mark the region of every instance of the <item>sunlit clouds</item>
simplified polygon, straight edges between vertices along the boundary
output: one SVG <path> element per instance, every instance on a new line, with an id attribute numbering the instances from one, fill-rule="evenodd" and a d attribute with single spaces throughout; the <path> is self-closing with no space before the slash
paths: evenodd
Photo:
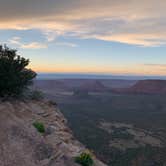
<path id="1" fill-rule="evenodd" d="M 50 0 L 46 1 L 42 0 L 28 1 L 15 0 L 11 1 L 7 0 L 1 2 L 0 11 L 0 17 L 1 21 L 0 26 L 1 29 L 16 29 L 20 30 L 31 29 L 39 29 L 45 34 L 48 41 L 52 41 L 58 36 L 63 35 L 68 36 L 72 35 L 81 38 L 93 38 L 101 40 L 112 41 L 141 46 L 156 46 L 165 44 L 166 32 L 165 33 L 166 23 L 166 2 L 162 0 L 139 0 L 141 1 L 133 0 L 119 0 L 115 1 L 111 0 L 93 0 L 89 1 L 61 0 Z"/>
<path id="2" fill-rule="evenodd" d="M 14 37 L 11 39 L 9 39 L 9 43 L 14 45 L 15 46 L 25 49 L 36 49 L 47 48 L 47 45 L 45 44 L 36 42 L 24 43 L 21 42 L 21 38 L 19 37 Z"/>

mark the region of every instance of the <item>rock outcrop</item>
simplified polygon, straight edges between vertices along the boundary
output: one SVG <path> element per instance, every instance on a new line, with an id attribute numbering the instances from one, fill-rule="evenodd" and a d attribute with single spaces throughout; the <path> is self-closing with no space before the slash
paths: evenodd
<path id="1" fill-rule="evenodd" d="M 134 85 L 129 88 L 117 89 L 113 89 L 113 92 L 121 93 L 134 94 L 166 94 L 166 80 L 141 80 L 139 81 Z"/>
<path id="2" fill-rule="evenodd" d="M 74 138 L 70 129 L 67 127 L 66 120 L 60 112 L 57 107 L 48 102 L 42 101 L 12 101 L 8 102 L 1 102 L 0 105 L 0 166 L 78 166 L 74 161 L 74 157 L 77 156 L 82 152 L 86 151 L 85 147 Z M 44 134 L 39 133 L 33 125 L 34 121 L 38 121 L 43 123 L 46 129 Z M 98 160 L 94 156 L 95 166 L 104 166 L 104 164 Z"/>
<path id="3" fill-rule="evenodd" d="M 82 84 L 78 89 L 83 91 L 94 92 L 100 92 L 107 91 L 110 89 L 106 87 L 98 80 L 89 80 L 91 81 Z"/>

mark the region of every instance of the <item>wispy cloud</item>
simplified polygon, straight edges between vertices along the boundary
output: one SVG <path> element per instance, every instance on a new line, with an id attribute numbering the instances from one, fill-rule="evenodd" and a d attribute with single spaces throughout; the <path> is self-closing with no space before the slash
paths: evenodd
<path id="1" fill-rule="evenodd" d="M 26 49 L 36 49 L 47 48 L 47 44 L 45 44 L 37 42 L 23 43 L 21 42 L 21 38 L 19 37 L 14 37 L 11 39 L 9 39 L 9 43 L 12 44 L 16 45 L 21 48 Z"/>
<path id="2" fill-rule="evenodd" d="M 48 42 L 52 42 L 53 41 L 58 37 L 63 35 L 64 33 L 60 31 L 56 31 L 45 29 L 46 30 L 42 30 L 42 32 L 45 36 Z"/>
<path id="3" fill-rule="evenodd" d="M 74 43 L 64 42 L 57 42 L 54 44 L 61 46 L 75 47 L 78 47 L 78 45 Z"/>
<path id="4" fill-rule="evenodd" d="M 157 67 L 158 68 L 159 67 L 166 68 L 166 64 L 142 64 L 145 66 L 153 67 Z"/>
<path id="5" fill-rule="evenodd" d="M 19 37 L 14 37 L 11 39 L 9 39 L 9 42 L 12 44 L 18 45 L 22 45 L 20 42 L 21 38 Z"/>
<path id="6" fill-rule="evenodd" d="M 74 1 L 76 0 L 53 0 L 55 1 L 49 0 L 30 0 L 26 1 L 14 0 L 2 0 L 0 7 L 0 29 L 16 29 L 20 30 L 31 29 L 37 29 L 41 30 L 46 37 L 49 42 L 57 38 L 57 36 L 75 36 L 79 38 L 94 38 L 99 40 L 103 40 L 123 43 L 142 46 L 148 46 L 146 47 L 165 45 L 166 43 L 166 1 L 162 0 L 119 0 L 93 0 L 89 1 L 85 0 L 84 1 L 80 0 Z"/>
<path id="7" fill-rule="evenodd" d="M 40 43 L 36 42 L 32 42 L 27 44 L 23 44 L 22 43 L 21 48 L 28 49 L 36 49 L 47 48 L 47 45 L 45 44 Z"/>

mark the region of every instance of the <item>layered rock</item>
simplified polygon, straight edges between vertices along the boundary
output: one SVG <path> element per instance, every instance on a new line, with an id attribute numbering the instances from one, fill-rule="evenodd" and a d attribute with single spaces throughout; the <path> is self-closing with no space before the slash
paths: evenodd
<path id="1" fill-rule="evenodd" d="M 121 93 L 136 94 L 166 94 L 166 80 L 141 80 L 139 81 L 134 85 L 128 88 L 118 89 L 113 89 L 113 92 Z"/>

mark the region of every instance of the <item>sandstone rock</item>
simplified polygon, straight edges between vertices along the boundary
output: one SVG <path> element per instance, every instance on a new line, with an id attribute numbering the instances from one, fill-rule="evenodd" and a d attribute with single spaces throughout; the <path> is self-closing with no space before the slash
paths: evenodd
<path id="1" fill-rule="evenodd" d="M 67 122 L 56 106 L 46 102 L 42 101 L 27 101 L 23 102 L 19 101 L 15 101 L 11 102 L 1 102 L 0 105 L 0 166 L 78 166 L 74 161 L 74 157 L 85 151 L 85 147 L 81 143 L 74 139 L 71 130 L 67 126 Z M 32 124 L 36 121 L 38 121 L 43 123 L 47 131 L 43 134 L 39 133 Z M 94 156 L 95 166 L 104 166 L 104 164 L 98 160 Z"/>

